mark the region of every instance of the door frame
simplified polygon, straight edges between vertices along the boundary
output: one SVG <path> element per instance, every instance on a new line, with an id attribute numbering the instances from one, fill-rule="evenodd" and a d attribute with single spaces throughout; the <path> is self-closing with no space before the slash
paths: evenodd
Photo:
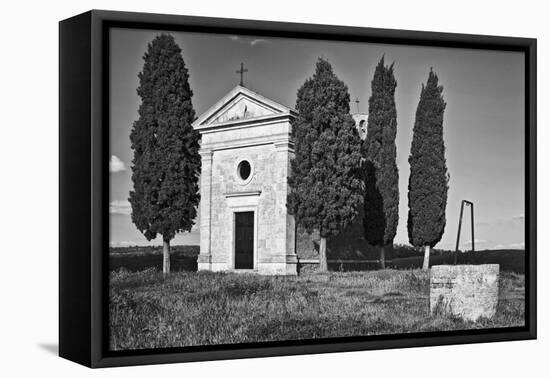
<path id="1" fill-rule="evenodd" d="M 228 236 L 229 236 L 231 248 L 229 252 L 229 261 L 228 268 L 237 272 L 246 272 L 252 270 L 240 269 L 235 269 L 235 231 L 236 217 L 235 213 L 240 212 L 252 211 L 254 214 L 254 234 L 253 238 L 254 245 L 253 256 L 254 262 L 252 271 L 257 271 L 258 267 L 258 249 L 259 201 L 261 194 L 261 190 L 256 191 L 238 192 L 231 192 L 225 193 L 228 209 L 230 214 L 227 214 L 227 220 L 231 225 L 231 229 Z"/>

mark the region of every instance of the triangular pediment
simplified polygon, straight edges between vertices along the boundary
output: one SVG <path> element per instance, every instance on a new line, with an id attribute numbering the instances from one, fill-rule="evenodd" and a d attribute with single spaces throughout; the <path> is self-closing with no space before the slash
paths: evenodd
<path id="1" fill-rule="evenodd" d="M 277 114 L 277 111 L 271 108 L 266 107 L 262 104 L 240 95 L 239 98 L 231 105 L 215 116 L 210 123 L 215 124 L 223 123 L 237 120 L 255 118 L 275 114 Z"/>
<path id="2" fill-rule="evenodd" d="M 237 86 L 213 106 L 198 118 L 193 124 L 196 129 L 202 129 L 226 125 L 230 125 L 256 119 L 263 120 L 282 115 L 294 115 L 295 111 L 272 100 L 266 98 L 244 87 Z"/>

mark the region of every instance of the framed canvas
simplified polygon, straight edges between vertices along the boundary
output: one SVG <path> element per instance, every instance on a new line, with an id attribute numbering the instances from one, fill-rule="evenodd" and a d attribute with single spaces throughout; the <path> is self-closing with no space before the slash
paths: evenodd
<path id="1" fill-rule="evenodd" d="M 532 339 L 536 337 L 536 39 L 102 11 L 94 10 L 60 22 L 60 192 L 59 355 L 89 367 L 100 367 Z"/>

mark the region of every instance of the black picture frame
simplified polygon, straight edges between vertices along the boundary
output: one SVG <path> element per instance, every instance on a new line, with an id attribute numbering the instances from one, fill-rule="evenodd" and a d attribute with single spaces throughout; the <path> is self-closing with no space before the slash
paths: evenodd
<path id="1" fill-rule="evenodd" d="M 59 168 L 60 202 L 59 248 L 59 356 L 90 367 L 101 367 L 257 357 L 458 344 L 535 339 L 536 334 L 536 145 L 537 43 L 536 39 L 320 25 L 152 14 L 94 10 L 59 22 Z M 525 254 L 526 296 L 525 327 L 426 333 L 248 344 L 111 352 L 107 348 L 108 273 L 107 264 L 109 222 L 108 213 L 109 188 L 108 169 L 108 109 L 109 105 L 108 30 L 112 27 L 217 33 L 395 44 L 514 51 L 524 52 L 525 56 L 525 209 L 526 250 L 530 252 Z"/>

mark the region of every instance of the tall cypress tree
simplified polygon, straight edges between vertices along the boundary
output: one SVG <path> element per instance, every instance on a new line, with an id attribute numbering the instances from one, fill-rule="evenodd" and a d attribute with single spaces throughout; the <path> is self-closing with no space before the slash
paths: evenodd
<path id="1" fill-rule="evenodd" d="M 149 44 L 145 53 L 143 70 L 139 74 L 139 85 L 137 92 L 141 99 L 139 110 L 139 119 L 134 122 L 130 135 L 131 147 L 134 152 L 132 171 L 132 179 L 134 186 L 129 198 L 132 208 L 132 221 L 148 240 L 153 240 L 159 233 L 163 240 L 163 273 L 170 273 L 170 242 L 177 232 L 190 231 L 196 217 L 200 197 L 198 183 L 201 162 L 199 154 L 199 134 L 191 127 L 196 115 L 191 102 L 193 93 L 188 83 L 189 75 L 182 56 L 182 51 L 170 34 L 160 34 Z"/>
<path id="2" fill-rule="evenodd" d="M 383 56 L 375 69 L 374 76 L 371 83 L 372 93 L 369 99 L 369 109 L 366 140 L 363 145 L 363 155 L 365 159 L 363 169 L 365 177 L 364 214 L 363 222 L 365 239 L 372 245 L 380 247 L 380 259 L 381 267 L 385 268 L 385 247 L 392 243 L 396 233 L 398 222 L 399 191 L 398 186 L 398 171 L 396 161 L 396 145 L 397 119 L 395 97 L 395 91 L 397 84 L 394 75 L 394 65 L 385 66 Z"/>
<path id="3" fill-rule="evenodd" d="M 423 269 L 428 269 L 430 252 L 433 247 L 440 241 L 444 231 L 446 221 L 445 214 L 447 199 L 449 177 L 445 157 L 445 149 L 443 137 L 443 120 L 446 104 L 442 95 L 443 87 L 438 85 L 438 76 L 430 69 L 427 85 L 423 84 L 417 109 L 415 122 L 413 130 L 413 137 L 409 159 L 410 171 L 408 190 L 409 209 L 407 229 L 410 243 L 417 247 L 425 247 Z"/>
<path id="4" fill-rule="evenodd" d="M 320 234 L 320 271 L 327 271 L 326 238 L 335 235 L 354 220 L 362 203 L 362 181 L 358 172 L 361 158 L 361 140 L 349 111 L 350 96 L 347 87 L 335 74 L 329 62 L 320 58 L 317 62 L 314 75 L 307 79 L 297 94 L 296 109 L 299 114 L 293 125 L 292 134 L 295 145 L 295 157 L 291 163 L 291 174 L 288 180 L 290 188 L 288 199 L 289 212 L 295 215 L 296 222 L 310 232 L 317 229 Z"/>

